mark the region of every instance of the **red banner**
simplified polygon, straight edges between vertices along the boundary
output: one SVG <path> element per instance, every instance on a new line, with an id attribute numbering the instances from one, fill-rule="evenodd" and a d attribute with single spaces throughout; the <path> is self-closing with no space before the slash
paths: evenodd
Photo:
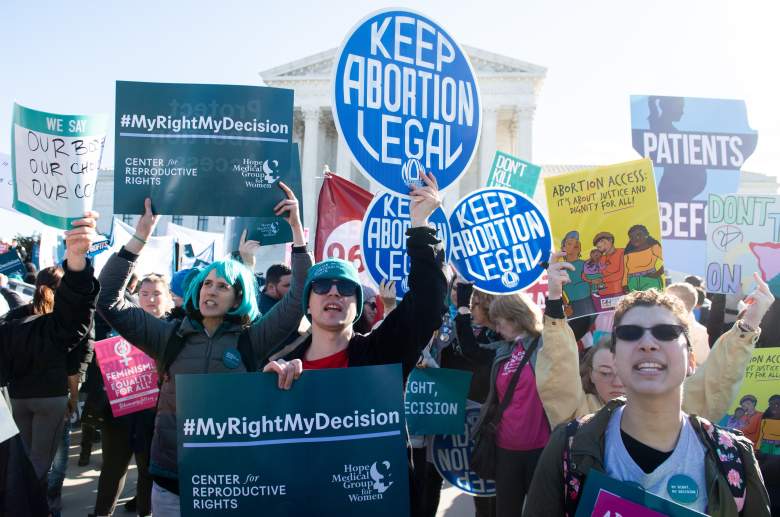
<path id="1" fill-rule="evenodd" d="M 371 193 L 349 181 L 333 173 L 326 173 L 318 199 L 318 214 L 315 241 L 315 260 L 320 261 L 326 258 L 340 258 L 353 263 L 359 272 L 363 283 L 369 285 L 373 284 L 365 269 L 360 248 L 362 220 L 365 212 L 373 197 Z"/>

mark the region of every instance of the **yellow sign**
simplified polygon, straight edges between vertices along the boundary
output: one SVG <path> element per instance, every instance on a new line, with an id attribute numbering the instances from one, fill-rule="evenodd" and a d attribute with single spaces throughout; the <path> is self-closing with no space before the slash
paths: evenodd
<path id="1" fill-rule="evenodd" d="M 564 286 L 564 298 L 568 317 L 576 317 L 613 310 L 621 298 L 629 291 L 664 288 L 664 278 L 659 211 L 652 164 L 648 158 L 614 165 L 589 169 L 545 179 L 547 203 L 555 246 L 567 253 L 566 260 L 576 268 L 568 273 L 572 281 Z"/>
<path id="2" fill-rule="evenodd" d="M 763 454 L 780 455 L 780 348 L 761 348 L 754 350 L 738 395 L 729 414 L 720 422 L 723 426 L 741 430 Z"/>

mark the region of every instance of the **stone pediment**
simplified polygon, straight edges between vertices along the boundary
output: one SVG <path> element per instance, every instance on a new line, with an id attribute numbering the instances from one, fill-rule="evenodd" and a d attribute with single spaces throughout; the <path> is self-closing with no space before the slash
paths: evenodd
<path id="1" fill-rule="evenodd" d="M 328 50 L 291 62 L 260 72 L 262 79 L 269 84 L 278 81 L 324 79 L 330 79 L 338 48 L 333 48 Z M 469 56 L 478 76 L 509 76 L 531 78 L 543 78 L 546 73 L 546 68 L 509 57 L 464 45 L 463 48 Z"/>

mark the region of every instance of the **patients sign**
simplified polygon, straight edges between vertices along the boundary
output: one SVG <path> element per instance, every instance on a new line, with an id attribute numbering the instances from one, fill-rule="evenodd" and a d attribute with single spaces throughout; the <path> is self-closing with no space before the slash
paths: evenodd
<path id="1" fill-rule="evenodd" d="M 370 15 L 358 23 L 347 36 L 338 53 L 333 78 L 334 88 L 332 102 L 335 123 L 340 134 L 344 137 L 356 165 L 366 176 L 392 191 L 407 197 L 410 184 L 419 183 L 421 170 L 433 172 L 442 191 L 453 184 L 467 169 L 477 150 L 481 124 L 481 103 L 475 74 L 467 56 L 455 41 L 443 28 L 423 15 L 406 10 L 388 9 Z"/>
<path id="2" fill-rule="evenodd" d="M 390 193 L 384 193 L 374 198 L 365 215 L 362 228 L 362 248 L 364 264 L 374 280 L 378 285 L 382 280 L 395 281 L 396 295 L 400 301 L 408 290 L 408 277 L 411 261 L 406 252 L 406 230 L 412 227 L 409 210 L 410 200 Z M 450 252 L 450 230 L 446 215 L 440 207 L 433 212 L 429 219 L 436 227 L 438 238 L 443 242 L 445 251 L 445 260 L 449 260 Z"/>
<path id="3" fill-rule="evenodd" d="M 144 198 L 151 197 L 156 213 L 171 215 L 230 216 L 273 216 L 273 207 L 286 196 L 278 187 L 279 180 L 289 182 L 293 120 L 293 90 L 252 86 L 150 83 L 116 81 L 114 208 L 115 213 L 142 214 Z"/>
<path id="4" fill-rule="evenodd" d="M 541 210 L 525 195 L 512 189 L 493 187 L 478 190 L 461 199 L 450 216 L 452 247 L 451 262 L 462 276 L 475 284 L 478 289 L 493 294 L 505 294 L 519 291 L 535 282 L 545 270 L 552 246 L 550 227 Z"/>
<path id="5" fill-rule="evenodd" d="M 325 514 L 351 517 L 404 517 L 409 515 L 408 479 L 402 394 L 403 385 L 401 366 L 390 365 L 305 371 L 289 390 L 279 390 L 275 374 L 202 374 L 177 376 L 177 408 L 179 473 L 182 515 L 186 517 L 203 515 L 268 516 L 306 517 Z"/>

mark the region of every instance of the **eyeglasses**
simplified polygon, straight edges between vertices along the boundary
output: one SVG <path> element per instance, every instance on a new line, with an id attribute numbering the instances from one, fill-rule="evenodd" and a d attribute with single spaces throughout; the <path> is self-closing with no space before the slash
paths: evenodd
<path id="1" fill-rule="evenodd" d="M 679 336 L 685 332 L 685 328 L 681 325 L 667 324 L 660 324 L 650 327 L 644 327 L 637 325 L 620 325 L 615 328 L 615 336 L 620 340 L 632 342 L 641 339 L 645 332 L 649 330 L 654 338 L 661 341 L 671 341 L 676 340 Z"/>
<path id="2" fill-rule="evenodd" d="M 358 287 L 356 284 L 347 280 L 335 279 L 317 279 L 312 282 L 311 287 L 313 292 L 320 295 L 325 295 L 329 293 L 333 285 L 336 285 L 339 295 L 346 297 L 355 295 Z"/>
<path id="3" fill-rule="evenodd" d="M 371 301 L 373 302 L 365 302 L 364 305 L 366 305 L 373 310 L 377 310 L 377 306 L 376 302 Z"/>

